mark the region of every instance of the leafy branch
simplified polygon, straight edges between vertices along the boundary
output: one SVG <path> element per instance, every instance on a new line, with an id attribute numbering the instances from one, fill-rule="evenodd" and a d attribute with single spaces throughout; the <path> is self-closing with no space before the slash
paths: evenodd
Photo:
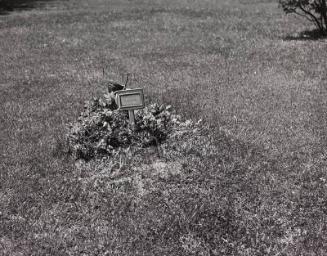
<path id="1" fill-rule="evenodd" d="M 280 5 L 286 14 L 292 13 L 302 17 L 308 20 L 314 24 L 322 35 L 327 35 L 327 7 L 326 0 L 279 0 Z"/>

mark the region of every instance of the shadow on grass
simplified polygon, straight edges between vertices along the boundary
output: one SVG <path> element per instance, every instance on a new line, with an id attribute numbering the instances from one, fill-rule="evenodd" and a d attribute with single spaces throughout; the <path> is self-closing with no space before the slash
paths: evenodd
<path id="1" fill-rule="evenodd" d="M 22 10 L 26 10 L 34 8 L 43 4 L 46 2 L 53 1 L 51 0 L 0 0 L 0 15 L 2 15 L 9 14 L 10 12 Z"/>
<path id="2" fill-rule="evenodd" d="M 298 33 L 297 33 L 294 35 L 289 35 L 283 38 L 283 40 L 288 41 L 292 41 L 297 40 L 301 41 L 310 40 L 315 41 L 313 40 L 327 39 L 327 34 L 322 34 L 320 30 L 316 29 L 312 30 L 308 30 Z"/>

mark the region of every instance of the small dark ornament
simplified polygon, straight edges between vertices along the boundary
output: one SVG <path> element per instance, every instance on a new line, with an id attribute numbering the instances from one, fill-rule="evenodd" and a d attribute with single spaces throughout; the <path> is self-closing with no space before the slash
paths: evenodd
<path id="1" fill-rule="evenodd" d="M 109 81 L 107 84 L 108 93 L 117 92 L 115 91 L 124 90 L 125 88 L 125 86 L 118 83 L 113 82 Z"/>
<path id="2" fill-rule="evenodd" d="M 125 90 L 127 87 L 128 80 L 129 78 L 129 74 L 127 74 L 127 76 L 126 80 L 125 85 L 122 85 L 118 83 L 112 81 L 108 81 L 107 84 L 108 93 L 117 92 L 115 91 Z"/>

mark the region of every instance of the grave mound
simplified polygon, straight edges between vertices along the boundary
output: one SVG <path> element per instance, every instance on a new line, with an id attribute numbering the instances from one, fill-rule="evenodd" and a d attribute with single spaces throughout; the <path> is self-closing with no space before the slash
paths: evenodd
<path id="1" fill-rule="evenodd" d="M 191 130 L 196 128 L 196 124 L 189 120 L 183 120 L 181 116 L 175 113 L 170 105 L 160 105 L 155 103 L 148 105 L 143 109 L 135 111 L 135 127 L 132 128 L 129 124 L 129 120 L 127 111 L 118 110 L 114 98 L 109 92 L 102 97 L 96 97 L 89 101 L 85 102 L 84 109 L 75 123 L 70 124 L 67 134 L 67 140 L 71 150 L 76 159 L 80 159 L 89 160 L 93 158 L 108 156 L 131 147 L 146 147 L 157 146 L 166 140 L 167 136 L 185 129 Z"/>

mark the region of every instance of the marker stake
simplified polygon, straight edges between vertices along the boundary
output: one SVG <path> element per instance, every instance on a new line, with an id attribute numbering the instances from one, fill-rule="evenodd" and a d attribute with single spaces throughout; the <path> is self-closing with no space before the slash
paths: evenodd
<path id="1" fill-rule="evenodd" d="M 133 130 L 135 129 L 135 117 L 134 110 L 128 110 L 129 116 L 129 121 L 130 125 Z"/>

